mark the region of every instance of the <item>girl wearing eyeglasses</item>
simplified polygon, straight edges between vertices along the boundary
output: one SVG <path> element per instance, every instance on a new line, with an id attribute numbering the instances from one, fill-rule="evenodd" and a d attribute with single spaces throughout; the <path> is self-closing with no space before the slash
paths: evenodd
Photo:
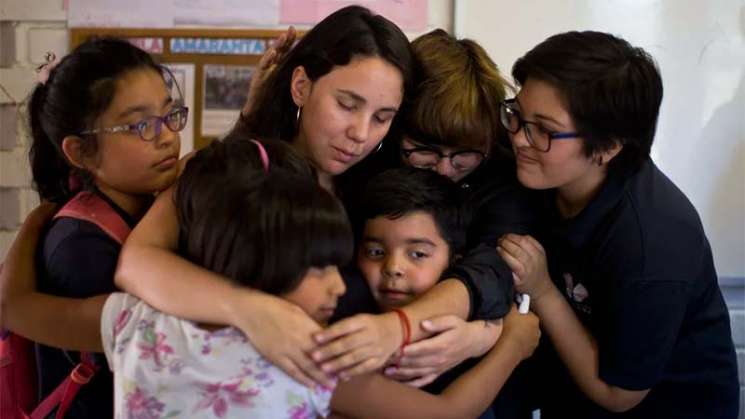
<path id="1" fill-rule="evenodd" d="M 650 156 L 663 90 L 661 76 L 651 57 L 643 50 L 609 34 L 594 32 L 570 32 L 552 36 L 517 61 L 512 74 L 521 87 L 516 99 L 502 103 L 500 119 L 508 131 L 517 162 L 517 177 L 524 186 L 543 191 L 546 228 L 540 236 L 508 234 L 500 241 L 498 251 L 514 272 L 516 289 L 531 295 L 531 307 L 539 317 L 548 340 L 540 349 L 531 393 L 539 398 L 543 417 L 603 418 L 612 417 L 737 418 L 739 385 L 728 312 L 719 287 L 710 247 L 697 212 L 683 193 L 656 167 Z"/>
<path id="2" fill-rule="evenodd" d="M 189 113 L 177 96 L 172 96 L 167 80 L 173 82 L 169 75 L 146 53 L 122 40 L 99 39 L 83 43 L 58 63 L 50 63 L 41 69 L 45 76 L 33 91 L 28 109 L 32 136 L 30 156 L 34 182 L 42 200 L 63 206 L 62 211 L 46 228 L 38 250 L 38 283 L 34 284 L 34 272 L 20 273 L 4 283 L 2 326 L 38 342 L 39 392 L 44 400 L 83 360 L 80 353 L 64 350 L 94 350 L 100 347 L 100 310 L 108 294 L 116 290 L 113 279 L 122 240 L 152 203 L 154 194 L 170 186 L 177 178 L 180 143 L 179 133 L 185 125 Z M 100 369 L 72 401 L 67 418 L 112 417 L 112 376 L 106 367 Z M 84 358 L 87 366 L 100 367 L 106 364 L 105 358 L 99 354 Z M 33 259 L 33 246 L 25 257 Z"/>

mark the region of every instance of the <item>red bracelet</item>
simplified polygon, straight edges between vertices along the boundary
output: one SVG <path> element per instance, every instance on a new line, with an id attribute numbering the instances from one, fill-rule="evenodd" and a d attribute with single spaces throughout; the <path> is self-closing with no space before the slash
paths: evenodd
<path id="1" fill-rule="evenodd" d="M 404 347 L 410 343 L 411 336 L 411 332 L 410 323 L 408 317 L 404 311 L 397 308 L 390 310 L 394 312 L 398 315 L 402 327 L 403 335 L 403 340 L 401 345 L 399 349 L 399 355 L 394 363 L 394 367 L 397 368 L 399 367 L 399 362 L 403 355 L 403 351 Z"/>

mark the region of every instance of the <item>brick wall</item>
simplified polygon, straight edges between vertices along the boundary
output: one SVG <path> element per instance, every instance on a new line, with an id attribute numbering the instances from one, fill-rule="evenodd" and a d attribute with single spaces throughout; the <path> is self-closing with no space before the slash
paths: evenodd
<path id="1" fill-rule="evenodd" d="M 67 52 L 68 39 L 66 28 L 66 17 L 62 0 L 3 0 L 0 4 L 0 84 L 3 88 L 0 92 L 0 258 L 4 257 L 12 240 L 25 216 L 38 202 L 38 197 L 31 187 L 31 179 L 27 156 L 28 144 L 27 128 L 25 121 L 23 102 L 35 84 L 35 68 L 44 61 L 45 53 L 50 51 L 60 56 Z"/>

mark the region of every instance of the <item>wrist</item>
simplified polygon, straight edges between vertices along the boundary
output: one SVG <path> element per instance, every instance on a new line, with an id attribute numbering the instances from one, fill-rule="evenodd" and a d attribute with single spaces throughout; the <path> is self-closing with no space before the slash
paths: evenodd
<path id="1" fill-rule="evenodd" d="M 511 333 L 507 333 L 502 335 L 487 354 L 487 356 L 497 356 L 510 359 L 510 361 L 516 365 L 520 363 L 524 359 L 528 357 L 524 355 L 524 349 L 520 343 L 519 339 Z"/>
<path id="2" fill-rule="evenodd" d="M 385 315 L 390 315 L 387 326 L 389 330 L 395 330 L 397 333 L 395 342 L 399 343 L 393 353 L 398 352 L 399 357 L 403 354 L 403 349 L 411 340 L 411 327 L 409 318 L 403 310 L 399 309 L 393 309 Z"/>
<path id="3" fill-rule="evenodd" d="M 231 286 L 232 291 L 221 300 L 221 304 L 219 304 L 221 321 L 232 326 L 240 328 L 244 333 L 248 334 L 253 330 L 242 330 L 245 328 L 253 329 L 254 324 L 253 320 L 258 319 L 262 310 L 269 308 L 272 302 L 267 299 L 268 296 L 258 291 L 242 287 L 240 288 Z M 250 307 L 254 315 L 246 315 L 245 308 Z"/>
<path id="4" fill-rule="evenodd" d="M 503 330 L 503 319 L 499 319 L 491 320 L 485 320 L 485 326 L 486 330 L 481 333 L 486 336 L 481 340 L 484 342 L 484 346 L 481 352 L 476 356 L 482 356 L 490 350 L 491 350 L 501 337 Z"/>
<path id="5" fill-rule="evenodd" d="M 551 280 L 550 276 L 546 275 L 541 281 L 541 286 L 537 287 L 533 293 L 529 293 L 532 302 L 536 303 L 548 295 L 553 294 L 551 293 L 558 290 Z"/>
<path id="6" fill-rule="evenodd" d="M 549 283 L 549 285 L 534 297 L 531 297 L 531 310 L 534 311 L 540 318 L 542 315 L 542 311 L 549 305 L 558 298 L 563 299 L 564 297 L 557 287 L 553 283 Z"/>

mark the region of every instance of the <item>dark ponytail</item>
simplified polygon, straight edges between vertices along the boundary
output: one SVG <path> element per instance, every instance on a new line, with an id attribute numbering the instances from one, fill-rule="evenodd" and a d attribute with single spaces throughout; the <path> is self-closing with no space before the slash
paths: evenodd
<path id="1" fill-rule="evenodd" d="M 59 203 L 67 200 L 76 192 L 69 186 L 71 175 L 77 176 L 84 184 L 90 185 L 92 180 L 89 174 L 70 165 L 62 151 L 62 142 L 66 136 L 75 135 L 81 137 L 81 151 L 86 155 L 93 155 L 99 148 L 94 135 L 79 135 L 84 131 L 91 128 L 100 115 L 108 108 L 115 94 L 116 81 L 127 72 L 138 69 L 150 68 L 160 73 L 161 69 L 147 53 L 123 40 L 108 38 L 99 38 L 86 41 L 66 56 L 51 71 L 46 83 L 37 85 L 31 95 L 28 109 L 32 140 L 29 156 L 34 182 L 41 199 Z"/>
<path id="2" fill-rule="evenodd" d="M 41 126 L 40 115 L 46 95 L 45 85 L 40 84 L 34 89 L 29 102 L 29 119 L 32 136 L 32 140 L 29 155 L 34 183 L 41 198 L 53 202 L 63 202 L 71 194 L 67 180 L 70 176 L 71 167 L 64 158 L 62 152 L 56 148 L 56 144 L 49 139 Z"/>

